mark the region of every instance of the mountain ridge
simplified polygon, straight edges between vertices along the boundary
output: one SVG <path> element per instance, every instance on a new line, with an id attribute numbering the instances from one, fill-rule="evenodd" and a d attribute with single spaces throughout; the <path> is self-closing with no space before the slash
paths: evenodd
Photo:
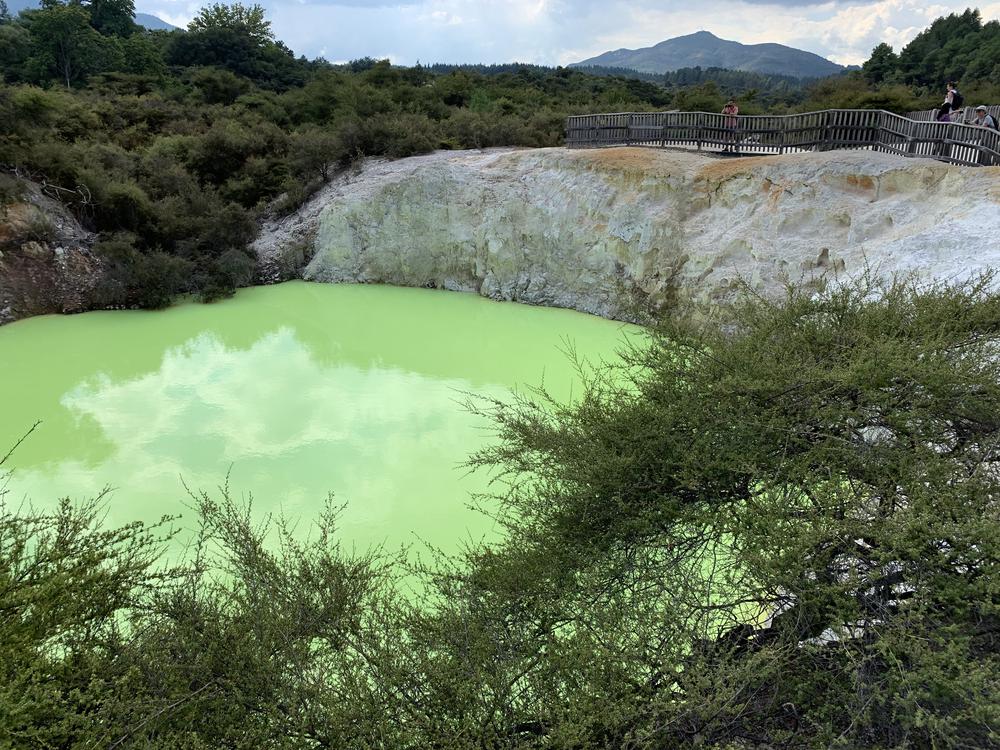
<path id="1" fill-rule="evenodd" d="M 634 49 L 620 48 L 571 64 L 570 67 L 596 66 L 630 68 L 646 73 L 658 74 L 689 67 L 712 67 L 760 73 L 790 75 L 801 78 L 816 78 L 836 75 L 844 71 L 844 67 L 814 53 L 775 43 L 765 43 L 748 45 L 718 37 L 710 32 L 702 30 L 691 34 L 667 39 L 649 47 Z"/>

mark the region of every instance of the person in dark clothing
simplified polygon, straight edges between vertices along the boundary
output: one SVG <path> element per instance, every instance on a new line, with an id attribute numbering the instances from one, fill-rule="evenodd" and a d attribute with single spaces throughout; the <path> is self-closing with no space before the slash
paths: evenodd
<path id="1" fill-rule="evenodd" d="M 964 98 L 958 89 L 956 82 L 950 81 L 947 85 L 947 92 L 945 98 L 944 103 L 948 105 L 950 114 L 949 117 L 950 121 L 956 121 L 956 118 L 964 116 Z"/>

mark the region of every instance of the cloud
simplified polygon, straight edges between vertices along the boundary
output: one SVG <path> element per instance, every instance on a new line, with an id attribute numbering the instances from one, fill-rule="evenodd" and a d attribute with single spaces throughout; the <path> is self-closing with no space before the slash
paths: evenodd
<path id="1" fill-rule="evenodd" d="M 468 477 L 458 466 L 483 438 L 482 424 L 455 404 L 459 393 L 475 389 L 468 380 L 436 378 L 390 366 L 367 367 L 345 362 L 330 364 L 319 361 L 289 327 L 282 327 L 243 349 L 229 347 L 213 334 L 203 334 L 165 352 L 158 370 L 120 381 L 103 375 L 81 383 L 63 396 L 60 403 L 77 421 L 96 425 L 108 449 L 97 463 L 70 458 L 15 470 L 10 490 L 42 504 L 71 490 L 77 498 L 95 495 L 111 481 L 116 487 L 110 522 L 155 521 L 163 514 L 186 514 L 184 485 L 213 492 L 230 472 L 235 495 L 252 487 L 259 513 L 289 513 L 311 521 L 330 490 L 347 504 L 340 522 L 347 540 L 364 545 L 389 539 L 393 545 L 412 541 L 411 532 L 448 546 L 469 527 L 482 534 L 490 523 L 463 508 L 470 491 L 483 491 L 485 479 Z M 504 387 L 479 385 L 475 390 L 492 397 L 504 396 Z"/>
<path id="2" fill-rule="evenodd" d="M 747 43 L 776 42 L 811 51 L 843 64 L 860 64 L 878 42 L 886 41 L 899 49 L 939 15 L 965 10 L 966 3 L 923 4 L 920 0 L 861 0 L 814 2 L 810 0 L 706 0 L 700 4 L 668 0 L 419 0 L 266 0 L 275 34 L 298 53 L 335 60 L 387 55 L 402 64 L 437 62 L 533 62 L 541 64 L 567 64 L 617 48 L 650 46 L 664 39 L 705 29 L 721 37 Z M 140 0 L 140 9 L 182 26 L 199 7 L 185 0 L 163 0 L 147 6 Z M 1000 17 L 1000 3 L 982 7 L 984 19 Z"/>

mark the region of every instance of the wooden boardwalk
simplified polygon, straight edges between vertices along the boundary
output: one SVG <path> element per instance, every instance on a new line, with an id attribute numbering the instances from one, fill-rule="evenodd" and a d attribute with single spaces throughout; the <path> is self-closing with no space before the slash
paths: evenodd
<path id="1" fill-rule="evenodd" d="M 911 157 L 924 157 L 967 166 L 1000 166 L 1000 131 L 965 124 L 919 121 L 880 110 L 825 110 L 793 115 L 737 116 L 698 112 L 615 113 L 569 116 L 566 123 L 566 143 L 567 147 L 640 146 L 654 147 L 693 146 L 699 150 L 726 151 L 742 155 L 849 149 L 871 150 Z"/>

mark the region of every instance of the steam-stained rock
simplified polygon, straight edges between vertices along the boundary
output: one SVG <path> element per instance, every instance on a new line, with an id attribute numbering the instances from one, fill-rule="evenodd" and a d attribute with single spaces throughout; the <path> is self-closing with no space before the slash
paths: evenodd
<path id="1" fill-rule="evenodd" d="M 388 283 L 475 291 L 494 298 L 568 307 L 613 317 L 630 317 L 638 304 L 669 305 L 679 293 L 709 300 L 724 296 L 743 278 L 763 293 L 777 293 L 785 281 L 861 272 L 870 263 L 886 273 L 914 271 L 926 277 L 957 279 L 1000 261 L 1000 168 L 963 168 L 863 151 L 815 153 L 724 160 L 691 152 L 618 148 L 597 150 L 542 149 L 444 152 L 392 162 L 370 161 L 360 171 L 337 179 L 294 216 L 266 228 L 255 246 L 266 267 L 312 257 L 301 273 L 313 280 Z"/>

